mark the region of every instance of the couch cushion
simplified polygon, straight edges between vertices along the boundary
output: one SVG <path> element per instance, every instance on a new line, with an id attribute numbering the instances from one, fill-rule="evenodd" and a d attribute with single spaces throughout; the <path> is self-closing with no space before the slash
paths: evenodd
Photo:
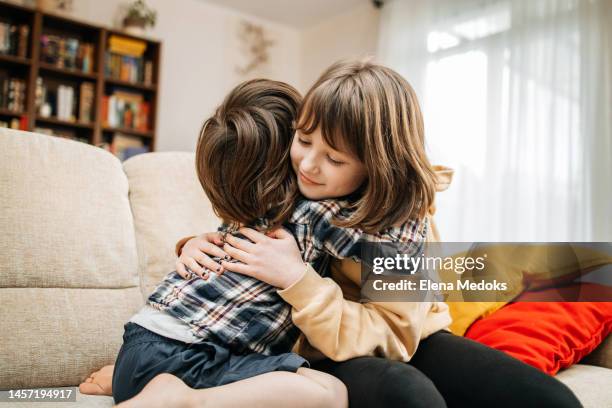
<path id="1" fill-rule="evenodd" d="M 123 325 L 142 303 L 139 287 L 139 270 L 133 222 L 128 199 L 128 184 L 120 163 L 115 157 L 101 149 L 81 143 L 33 133 L 0 129 L 0 245 L 0 315 L 3 327 L 0 333 L 1 388 L 77 385 L 92 370 L 113 363 L 122 341 Z"/>
<path id="2" fill-rule="evenodd" d="M 555 377 L 568 386 L 578 398 L 585 408 L 595 408 L 608 407 L 612 406 L 612 387 L 609 386 L 612 384 L 612 370 L 605 368 L 578 364 L 558 373 Z"/>
<path id="3" fill-rule="evenodd" d="M 176 256 L 174 252 L 176 242 L 183 237 L 216 230 L 220 222 L 214 215 L 210 203 L 198 181 L 195 169 L 195 153 L 179 152 L 160 152 L 138 155 L 124 162 L 124 169 L 129 181 L 130 189 L 130 197 L 139 247 L 143 249 L 146 267 L 144 273 L 144 284 L 146 293 L 150 293 L 156 284 L 169 272 L 175 269 Z"/>

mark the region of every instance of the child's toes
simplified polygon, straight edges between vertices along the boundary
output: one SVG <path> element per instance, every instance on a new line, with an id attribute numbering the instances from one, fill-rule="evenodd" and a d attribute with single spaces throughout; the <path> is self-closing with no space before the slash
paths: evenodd
<path id="1" fill-rule="evenodd" d="M 85 382 L 87 383 L 82 383 L 79 385 L 79 389 L 80 393 L 84 394 L 95 395 L 105 395 L 104 391 L 98 384 L 94 383 L 89 383 Z"/>

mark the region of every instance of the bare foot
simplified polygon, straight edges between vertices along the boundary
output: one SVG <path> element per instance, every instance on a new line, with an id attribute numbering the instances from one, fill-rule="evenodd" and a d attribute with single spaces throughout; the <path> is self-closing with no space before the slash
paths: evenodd
<path id="1" fill-rule="evenodd" d="M 79 391 L 83 394 L 112 396 L 112 378 L 114 367 L 114 365 L 107 365 L 90 375 L 84 382 L 79 385 Z"/>
<path id="2" fill-rule="evenodd" d="M 134 397 L 116 406 L 118 408 L 170 408 L 191 408 L 196 406 L 194 403 L 194 390 L 186 385 L 184 382 L 174 375 L 164 373 L 156 376 L 145 386 L 141 392 Z M 201 400 L 198 407 L 203 407 Z"/>

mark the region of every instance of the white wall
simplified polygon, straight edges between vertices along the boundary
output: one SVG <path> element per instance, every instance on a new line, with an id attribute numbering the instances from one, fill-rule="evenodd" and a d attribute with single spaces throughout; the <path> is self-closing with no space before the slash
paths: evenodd
<path id="1" fill-rule="evenodd" d="M 378 43 L 379 19 L 380 12 L 368 1 L 362 5 L 337 16 L 325 20 L 317 24 L 301 31 L 301 58 L 302 62 L 301 83 L 302 90 L 306 91 L 320 75 L 323 70 L 337 60 L 348 58 L 360 58 L 370 56 L 375 56 Z"/>
<path id="2" fill-rule="evenodd" d="M 236 34 L 237 23 L 243 18 L 263 25 L 274 43 L 270 51 L 270 61 L 265 67 L 249 75 L 272 78 L 290 83 L 304 93 L 325 68 L 338 59 L 374 55 L 377 47 L 379 12 L 369 2 L 302 30 L 242 14 L 234 10 L 197 0 L 146 0 L 157 12 L 157 24 L 148 34 L 162 41 L 161 70 L 157 125 L 157 151 L 193 151 L 200 127 L 204 119 L 210 115 L 233 85 L 245 79 L 237 74 L 236 67 L 243 61 Z M 119 27 L 127 0 L 76 0 L 74 6 L 73 17 L 106 26 Z"/>
<path id="3" fill-rule="evenodd" d="M 240 59 L 235 32 L 238 21 L 243 18 L 263 25 L 275 42 L 270 51 L 270 62 L 262 69 L 252 75 L 264 76 L 287 82 L 295 86 L 300 87 L 300 33 L 295 29 L 241 14 L 232 10 L 195 0 L 148 0 L 147 3 L 157 10 L 157 23 L 150 35 L 162 41 L 162 53 L 157 125 L 157 151 L 183 150 L 193 152 L 201 124 L 220 102 L 233 85 L 245 78 L 238 75 L 234 68 Z M 117 0 L 79 0 L 75 4 L 74 17 L 102 25 L 111 26 L 118 24 L 125 1 Z"/>

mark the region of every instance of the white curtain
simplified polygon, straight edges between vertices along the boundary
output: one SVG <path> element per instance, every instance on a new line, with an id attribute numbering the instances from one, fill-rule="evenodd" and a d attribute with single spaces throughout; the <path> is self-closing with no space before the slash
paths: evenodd
<path id="1" fill-rule="evenodd" d="M 416 89 L 424 111 L 428 149 L 433 163 L 449 165 L 457 171 L 449 191 L 437 195 L 438 209 L 436 217 L 444 241 L 612 241 L 612 128 L 611 124 L 612 68 L 612 0 L 396 0 L 384 2 L 378 56 L 380 60 L 403 74 Z"/>

